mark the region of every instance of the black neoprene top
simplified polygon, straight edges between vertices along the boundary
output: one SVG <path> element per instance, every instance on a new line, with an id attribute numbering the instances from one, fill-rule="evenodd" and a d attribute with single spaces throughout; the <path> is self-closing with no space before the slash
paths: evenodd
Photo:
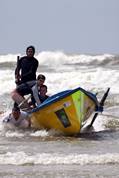
<path id="1" fill-rule="evenodd" d="M 38 60 L 36 58 L 32 57 L 29 57 L 25 56 L 21 58 L 20 59 L 15 70 L 15 75 L 18 75 L 16 74 L 20 72 L 18 71 L 21 71 L 21 81 L 22 83 L 34 80 L 36 80 L 36 73 L 38 66 Z"/>

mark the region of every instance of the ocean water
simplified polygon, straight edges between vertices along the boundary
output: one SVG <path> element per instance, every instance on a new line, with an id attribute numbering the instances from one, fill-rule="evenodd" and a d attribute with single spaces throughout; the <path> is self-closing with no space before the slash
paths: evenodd
<path id="1" fill-rule="evenodd" d="M 14 75 L 14 71 L 16 64 L 17 54 L 11 54 L 0 56 L 0 130 L 0 177 L 5 178 L 36 178 L 40 177 L 59 178 L 63 177 L 66 178 L 78 177 L 83 178 L 119 178 L 119 79 L 119 56 L 117 55 L 106 54 L 98 55 L 72 54 L 66 54 L 60 51 L 45 51 L 36 55 L 36 57 L 39 61 L 39 66 L 38 73 L 43 73 L 46 77 L 46 81 L 45 83 L 48 87 L 48 96 L 64 90 L 73 89 L 79 86 L 94 93 L 98 93 L 97 97 L 100 100 L 105 91 L 110 87 L 110 93 L 105 103 L 104 112 L 97 117 L 94 123 L 94 130 L 87 133 L 83 132 L 75 137 L 67 137 L 53 130 L 48 131 L 44 130 L 18 130 L 20 129 L 9 130 L 3 129 L 2 120 L 11 110 L 13 102 L 9 93 L 15 88 Z"/>

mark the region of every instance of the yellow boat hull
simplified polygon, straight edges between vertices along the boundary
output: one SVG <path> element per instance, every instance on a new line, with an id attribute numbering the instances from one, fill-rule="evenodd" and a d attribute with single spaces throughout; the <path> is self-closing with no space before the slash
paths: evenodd
<path id="1" fill-rule="evenodd" d="M 50 98 L 44 103 L 38 106 L 38 108 L 34 109 L 32 113 L 32 120 L 31 118 L 32 126 L 33 128 L 42 129 L 40 128 L 49 129 L 53 129 L 58 130 L 68 135 L 71 135 L 79 133 L 81 129 L 83 122 L 86 121 L 95 110 L 96 104 L 97 106 L 97 101 L 95 97 L 93 95 L 93 97 L 88 93 L 84 90 L 80 88 L 77 88 L 77 89 L 64 93 L 66 92 L 60 93 L 50 99 Z"/>

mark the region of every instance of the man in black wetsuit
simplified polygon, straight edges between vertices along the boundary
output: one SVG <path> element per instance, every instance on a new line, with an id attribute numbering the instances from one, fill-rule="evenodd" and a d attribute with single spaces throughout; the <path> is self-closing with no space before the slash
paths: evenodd
<path id="1" fill-rule="evenodd" d="M 18 60 L 17 66 L 15 70 L 15 80 L 17 84 L 25 83 L 26 82 L 36 80 L 36 73 L 38 66 L 38 61 L 35 57 L 34 59 L 35 49 L 33 46 L 29 46 L 28 48 L 27 46 L 26 53 L 27 55 L 23 57 Z"/>
<path id="2" fill-rule="evenodd" d="M 12 90 L 11 96 L 12 98 L 18 105 L 25 100 L 24 95 L 27 95 L 31 93 L 31 88 L 36 82 L 36 75 L 37 69 L 39 64 L 37 59 L 35 57 L 34 59 L 35 49 L 33 46 L 29 46 L 28 48 L 27 46 L 26 52 L 26 56 L 23 57 L 19 59 L 18 64 L 17 62 L 17 66 L 15 70 L 15 81 L 17 85 L 16 89 L 13 92 Z"/>

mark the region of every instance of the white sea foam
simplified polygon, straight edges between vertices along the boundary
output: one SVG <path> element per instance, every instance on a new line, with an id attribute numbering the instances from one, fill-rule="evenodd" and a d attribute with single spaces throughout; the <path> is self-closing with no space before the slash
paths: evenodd
<path id="1" fill-rule="evenodd" d="M 112 164 L 119 164 L 119 153 L 115 153 L 99 154 L 72 154 L 68 155 L 58 154 L 40 153 L 39 154 L 29 155 L 24 152 L 19 152 L 11 153 L 13 152 L 8 152 L 5 154 L 1 154 L 0 157 L 0 164 L 4 165 L 8 164 L 15 165 L 34 164 L 49 165 L 54 165 L 52 164 L 59 165 L 70 165 L 74 164 L 81 165 L 91 165 Z"/>
<path id="2" fill-rule="evenodd" d="M 80 86 L 86 90 L 87 90 L 91 91 L 95 93 L 99 93 L 103 91 L 104 92 L 109 87 L 111 87 L 110 94 L 108 95 L 117 95 L 117 97 L 113 99 L 118 103 L 118 93 L 119 79 L 118 81 L 119 75 L 119 71 L 115 68 L 111 68 L 111 65 L 108 65 L 108 67 L 103 66 L 103 61 L 106 65 L 105 61 L 114 61 L 114 56 L 110 54 L 99 55 L 95 55 L 71 54 L 66 54 L 60 51 L 44 51 L 36 55 L 36 57 L 39 61 L 39 72 L 41 67 L 42 67 L 43 75 L 44 73 L 46 77 L 46 81 L 45 83 L 48 87 L 48 95 L 52 95 L 61 91 L 69 89 L 72 89 Z M 9 54 L 8 55 L 0 56 L 0 63 L 2 67 L 0 71 L 0 97 L 2 105 L 4 105 L 6 110 L 10 109 L 11 104 L 12 100 L 10 94 L 11 91 L 15 88 L 14 75 L 14 70 L 15 66 L 11 68 L 10 68 L 8 63 L 11 62 L 15 64 L 16 60 L 18 54 L 15 55 Z M 93 62 L 94 62 L 97 61 L 96 65 L 93 66 Z M 117 60 L 114 65 L 116 65 Z M 47 133 L 43 133 L 46 134 L 47 136 Z M 102 92 L 101 95 L 102 97 Z"/>
<path id="3" fill-rule="evenodd" d="M 104 89 L 110 86 L 112 87 L 111 92 L 118 92 L 118 87 L 119 83 L 118 80 L 119 76 L 119 72 L 114 70 L 109 69 L 111 68 L 106 68 L 106 69 L 101 66 L 100 65 L 95 67 L 89 68 L 88 63 L 96 60 L 98 61 L 102 61 L 108 58 L 111 59 L 115 56 L 108 54 L 94 56 L 88 55 L 69 55 L 65 54 L 62 52 L 51 52 L 45 51 L 36 55 L 36 57 L 39 61 L 39 72 L 40 70 L 40 65 L 48 66 L 46 67 L 49 68 L 51 67 L 51 73 L 45 69 L 44 70 L 46 71 L 42 72 L 46 75 L 47 80 L 46 81 L 48 88 L 49 93 L 53 94 L 55 92 L 61 91 L 65 89 L 74 88 L 80 85 L 80 86 L 90 90 L 98 88 L 104 88 Z M 9 70 L 0 70 L 0 87 L 1 95 L 5 93 L 10 93 L 8 92 L 15 88 L 14 77 L 14 70 L 9 68 Z M 5 56 L 0 56 L 0 63 L 7 62 L 16 62 L 17 53 L 16 55 L 9 54 Z M 71 64 L 75 64 L 75 66 L 71 66 Z M 81 65 L 83 63 L 86 65 Z"/>

